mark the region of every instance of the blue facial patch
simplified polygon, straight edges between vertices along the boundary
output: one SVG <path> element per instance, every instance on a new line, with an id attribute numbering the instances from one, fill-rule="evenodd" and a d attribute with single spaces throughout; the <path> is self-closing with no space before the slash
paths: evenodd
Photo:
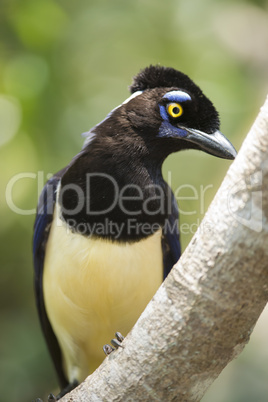
<path id="1" fill-rule="evenodd" d="M 167 121 L 163 121 L 159 129 L 158 135 L 156 136 L 161 137 L 178 137 L 183 138 L 187 136 L 188 134 L 186 130 L 178 127 L 173 126 L 172 124 Z"/>
<path id="2" fill-rule="evenodd" d="M 192 100 L 189 94 L 183 91 L 178 90 L 176 91 L 171 91 L 167 93 L 163 96 L 163 99 L 167 99 L 170 102 L 174 102 L 181 103 L 186 101 L 190 101 Z"/>
<path id="3" fill-rule="evenodd" d="M 160 110 L 160 114 L 163 120 L 165 121 L 169 121 L 168 116 L 166 111 L 166 107 L 162 105 L 159 106 Z"/>

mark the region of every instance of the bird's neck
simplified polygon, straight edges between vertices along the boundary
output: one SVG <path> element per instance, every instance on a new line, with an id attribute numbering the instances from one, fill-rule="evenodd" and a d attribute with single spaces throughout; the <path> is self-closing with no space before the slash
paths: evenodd
<path id="1" fill-rule="evenodd" d="M 73 230 L 87 236 L 91 235 L 116 241 L 137 241 L 142 238 L 146 238 L 158 230 L 164 225 L 168 215 L 169 205 L 171 201 L 171 191 L 163 179 L 161 171 L 161 161 L 152 160 L 145 158 L 143 153 L 134 147 L 131 148 L 131 153 L 126 149 L 118 153 L 110 147 L 104 148 L 99 153 L 98 144 L 90 144 L 89 149 L 84 151 L 73 163 L 62 178 L 59 196 L 62 212 L 62 217 Z"/>

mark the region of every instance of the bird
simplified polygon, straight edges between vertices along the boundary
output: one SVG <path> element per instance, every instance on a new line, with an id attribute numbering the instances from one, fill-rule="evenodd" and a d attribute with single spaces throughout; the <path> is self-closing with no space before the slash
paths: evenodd
<path id="1" fill-rule="evenodd" d="M 151 65 L 139 71 L 129 88 L 131 95 L 122 104 L 111 111 L 104 120 L 87 132 L 81 151 L 61 170 L 49 179 L 40 195 L 34 227 L 33 246 L 35 296 L 40 322 L 48 348 L 56 370 L 62 395 L 82 381 L 99 366 L 105 357 L 102 348 L 111 334 L 119 331 L 127 335 L 146 306 L 181 255 L 178 206 L 171 189 L 164 179 L 162 173 L 162 164 L 169 154 L 184 150 L 196 149 L 223 159 L 235 159 L 236 151 L 230 141 L 219 131 L 220 125 L 219 115 L 213 104 L 187 75 L 171 67 Z"/>

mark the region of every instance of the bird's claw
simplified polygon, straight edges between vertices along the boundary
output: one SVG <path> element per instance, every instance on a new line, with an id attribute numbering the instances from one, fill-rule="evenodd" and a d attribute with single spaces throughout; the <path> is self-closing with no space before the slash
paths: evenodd
<path id="1" fill-rule="evenodd" d="M 107 356 L 112 353 L 115 349 L 116 348 L 114 348 L 110 345 L 108 344 L 106 344 L 103 346 L 103 350 L 106 355 Z"/>
<path id="2" fill-rule="evenodd" d="M 53 402 L 57 401 L 57 399 L 55 395 L 51 393 L 48 395 L 48 397 L 47 402 Z M 36 398 L 33 402 L 42 402 L 44 401 L 40 398 Z"/>
<path id="3" fill-rule="evenodd" d="M 124 339 L 123 335 L 119 332 L 116 332 L 115 334 L 116 338 L 112 339 L 111 342 L 112 346 L 108 344 L 106 344 L 103 346 L 103 350 L 104 352 L 107 356 L 112 353 L 112 352 L 120 347 L 124 347 L 122 346 L 122 342 Z"/>
<path id="4" fill-rule="evenodd" d="M 116 332 L 115 335 L 117 339 L 120 343 L 122 343 L 124 339 L 124 337 L 120 332 Z"/>

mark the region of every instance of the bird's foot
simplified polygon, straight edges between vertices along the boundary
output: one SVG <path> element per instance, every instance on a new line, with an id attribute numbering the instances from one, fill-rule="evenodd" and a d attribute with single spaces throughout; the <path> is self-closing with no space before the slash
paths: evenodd
<path id="1" fill-rule="evenodd" d="M 116 332 L 115 334 L 116 338 L 112 339 L 111 342 L 112 346 L 108 344 L 106 344 L 103 346 L 103 350 L 104 352 L 107 356 L 112 353 L 112 352 L 120 347 L 124 347 L 122 345 L 122 343 L 124 339 L 123 335 L 119 332 Z"/>
<path id="2" fill-rule="evenodd" d="M 63 396 L 71 391 L 79 385 L 78 381 L 76 380 L 73 381 L 73 382 L 67 385 L 64 389 L 60 391 L 60 393 L 56 396 L 52 393 L 50 393 L 48 397 L 47 402 L 54 402 L 60 400 Z M 39 398 L 32 402 L 43 402 L 43 400 Z"/>
<path id="3" fill-rule="evenodd" d="M 53 402 L 57 400 L 57 399 L 55 395 L 51 393 L 52 394 L 49 394 L 47 401 L 48 402 Z M 42 402 L 44 401 L 40 398 L 37 398 L 33 401 L 31 402 Z"/>
<path id="4" fill-rule="evenodd" d="M 79 382 L 76 380 L 72 381 L 74 382 L 68 384 L 65 388 L 60 391 L 60 392 L 56 397 L 52 394 L 49 395 L 49 397 L 51 396 L 55 398 L 57 399 L 51 399 L 51 401 L 48 397 L 48 402 L 52 402 L 60 400 L 62 397 L 71 391 L 79 385 Z"/>

